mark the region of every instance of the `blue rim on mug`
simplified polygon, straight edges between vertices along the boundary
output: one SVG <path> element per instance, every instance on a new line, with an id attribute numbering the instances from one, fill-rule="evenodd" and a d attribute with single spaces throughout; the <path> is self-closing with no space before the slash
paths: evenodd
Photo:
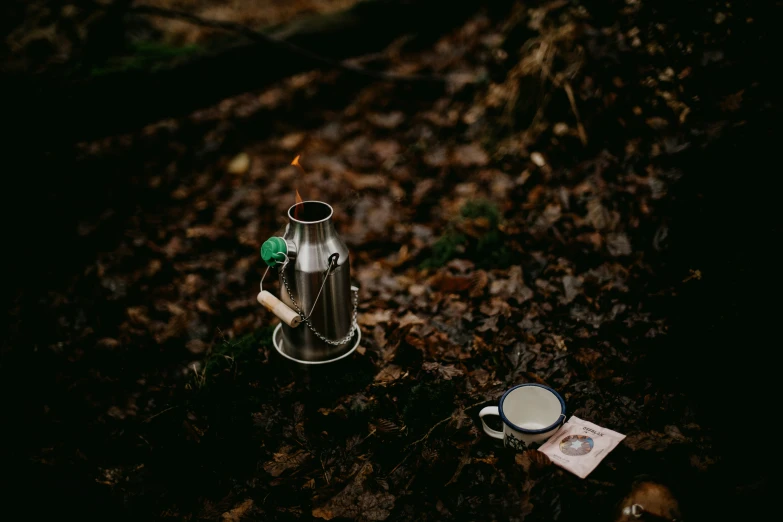
<path id="1" fill-rule="evenodd" d="M 555 428 L 565 420 L 566 416 L 566 407 L 563 398 L 553 389 L 547 386 L 533 383 L 526 383 L 512 387 L 504 393 L 499 402 L 498 411 L 503 422 L 512 428 L 520 432 L 530 434 L 538 434 L 545 433 Z M 545 428 L 533 430 L 519 427 L 508 420 L 503 411 L 503 403 L 506 397 L 513 391 L 519 388 L 528 386 L 540 387 L 554 394 L 559 401 L 561 406 L 561 415 L 553 424 Z"/>

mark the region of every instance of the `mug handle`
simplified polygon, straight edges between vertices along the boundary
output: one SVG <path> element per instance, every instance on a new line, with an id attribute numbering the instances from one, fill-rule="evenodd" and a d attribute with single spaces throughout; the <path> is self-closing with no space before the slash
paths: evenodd
<path id="1" fill-rule="evenodd" d="M 489 406 L 484 408 L 479 412 L 479 416 L 481 420 L 485 433 L 494 438 L 503 440 L 504 436 L 504 433 L 500 431 L 494 430 L 487 426 L 483 418 L 484 416 L 489 415 L 494 415 L 499 416 L 499 410 L 497 406 Z"/>

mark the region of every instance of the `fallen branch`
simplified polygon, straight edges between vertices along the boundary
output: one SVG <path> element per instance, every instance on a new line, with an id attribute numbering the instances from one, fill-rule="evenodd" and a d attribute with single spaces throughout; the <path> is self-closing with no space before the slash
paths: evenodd
<path id="1" fill-rule="evenodd" d="M 380 71 L 375 71 L 350 64 L 345 61 L 333 60 L 307 49 L 301 47 L 285 40 L 278 39 L 235 22 L 205 19 L 187 12 L 145 5 L 130 8 L 129 13 L 147 15 L 180 20 L 196 25 L 233 32 L 241 35 L 256 43 L 269 46 L 278 50 L 290 52 L 321 66 L 340 70 L 346 72 L 382 81 L 407 82 L 421 82 L 444 83 L 445 79 L 441 76 L 408 74 L 402 75 Z"/>

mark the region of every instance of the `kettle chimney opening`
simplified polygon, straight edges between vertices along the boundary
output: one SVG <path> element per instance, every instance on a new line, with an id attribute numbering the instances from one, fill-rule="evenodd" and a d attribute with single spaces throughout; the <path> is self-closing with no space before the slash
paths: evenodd
<path id="1" fill-rule="evenodd" d="M 324 202 L 316 201 L 307 201 L 298 203 L 289 208 L 288 213 L 289 219 L 294 222 L 305 224 L 312 224 L 322 222 L 331 218 L 333 213 L 332 207 Z"/>

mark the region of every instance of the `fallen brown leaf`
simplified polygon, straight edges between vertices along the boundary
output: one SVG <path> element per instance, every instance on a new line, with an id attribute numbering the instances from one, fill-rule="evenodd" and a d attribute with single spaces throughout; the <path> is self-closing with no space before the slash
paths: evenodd
<path id="1" fill-rule="evenodd" d="M 130 307 L 125 310 L 131 322 L 137 325 L 145 325 L 149 323 L 149 318 L 147 315 L 147 308 L 142 306 L 138 307 Z"/>
<path id="2" fill-rule="evenodd" d="M 396 365 L 387 365 L 375 376 L 374 381 L 377 382 L 390 382 L 395 380 L 399 378 L 402 372 L 400 367 Z"/>
<path id="3" fill-rule="evenodd" d="M 355 519 L 362 521 L 382 521 L 389 517 L 394 506 L 395 498 L 392 494 L 384 491 L 374 492 L 365 488 L 365 483 L 373 470 L 371 463 L 365 463 L 361 469 L 354 478 L 345 488 L 323 505 L 313 509 L 312 517 L 330 520 L 337 517 Z"/>
<path id="4" fill-rule="evenodd" d="M 473 460 L 474 463 L 484 463 L 493 466 L 498 462 L 498 458 L 491 454 L 485 457 L 474 457 Z"/>
<path id="5" fill-rule="evenodd" d="M 464 167 L 478 166 L 481 167 L 486 166 L 489 162 L 489 156 L 479 145 L 475 143 L 464 145 L 455 148 L 453 155 L 453 161 L 458 165 Z"/>
<path id="6" fill-rule="evenodd" d="M 388 129 L 392 129 L 397 127 L 404 121 L 405 117 L 403 113 L 399 111 L 394 111 L 392 112 L 383 114 L 379 113 L 371 113 L 367 115 L 367 119 L 374 125 L 380 127 Z"/>
<path id="7" fill-rule="evenodd" d="M 286 445 L 281 447 L 279 452 L 275 453 L 272 460 L 265 463 L 263 467 L 265 471 L 274 477 L 278 477 L 288 469 L 293 469 L 298 467 L 310 458 L 310 454 L 301 449 L 294 450 L 292 446 Z"/>
<path id="8" fill-rule="evenodd" d="M 480 326 L 476 327 L 476 330 L 480 332 L 485 332 L 490 330 L 494 332 L 498 332 L 498 327 L 497 325 L 499 317 L 498 315 L 494 315 L 484 320 Z"/>
<path id="9" fill-rule="evenodd" d="M 470 376 L 480 387 L 486 385 L 489 380 L 490 376 L 489 372 L 482 368 L 480 368 L 471 372 L 470 371 Z"/>
<path id="10" fill-rule="evenodd" d="M 456 293 L 465 291 L 471 288 L 473 284 L 473 279 L 469 276 L 454 276 L 444 271 L 440 271 L 427 280 L 427 284 L 439 291 L 449 293 Z"/>
<path id="11" fill-rule="evenodd" d="M 216 239 L 224 234 L 224 230 L 220 228 L 213 226 L 203 225 L 205 226 L 197 226 L 186 229 L 186 236 L 189 238 L 200 238 L 204 237 L 212 240 Z"/>
<path id="12" fill-rule="evenodd" d="M 343 175 L 346 181 L 350 184 L 352 188 L 358 191 L 363 191 L 369 189 L 379 189 L 385 187 L 387 183 L 386 179 L 380 175 L 372 174 L 360 174 L 350 171 L 346 171 Z"/>
<path id="13" fill-rule="evenodd" d="M 608 234 L 606 237 L 606 243 L 607 249 L 612 256 L 617 256 L 630 255 L 632 252 L 631 244 L 625 233 L 618 233 L 616 234 Z"/>
<path id="14" fill-rule="evenodd" d="M 523 468 L 525 472 L 529 472 L 532 470 L 542 469 L 551 465 L 551 460 L 547 455 L 537 450 L 529 449 L 517 454 L 515 457 L 515 462 Z"/>
<path id="15" fill-rule="evenodd" d="M 399 142 L 392 140 L 380 140 L 373 143 L 371 150 L 381 162 L 386 161 L 398 155 L 401 148 Z"/>
<path id="16" fill-rule="evenodd" d="M 487 273 L 483 270 L 477 270 L 474 274 L 471 279 L 471 286 L 469 294 L 470 297 L 474 298 L 483 296 L 485 288 L 487 287 L 489 279 Z"/>
<path id="17" fill-rule="evenodd" d="M 204 342 L 198 339 L 192 339 L 186 343 L 186 347 L 190 352 L 194 354 L 198 354 L 202 353 L 206 350 L 207 346 Z"/>
<path id="18" fill-rule="evenodd" d="M 436 147 L 431 149 L 424 153 L 423 160 L 425 164 L 431 167 L 445 167 L 448 163 L 448 153 L 446 147 Z"/>
<path id="19" fill-rule="evenodd" d="M 421 366 L 425 371 L 429 371 L 436 372 L 445 380 L 450 380 L 454 377 L 463 375 L 465 373 L 453 365 L 442 365 L 436 362 L 426 362 Z"/>
<path id="20" fill-rule="evenodd" d="M 413 313 L 409 311 L 405 316 L 400 319 L 399 324 L 399 328 L 401 329 L 407 326 L 412 325 L 419 325 L 424 324 L 424 321 L 417 316 Z"/>
<path id="21" fill-rule="evenodd" d="M 367 313 L 359 314 L 358 318 L 358 322 L 363 325 L 368 326 L 373 326 L 380 323 L 387 323 L 391 321 L 392 317 L 392 311 L 388 309 L 381 309 L 375 311 L 371 313 Z"/>
<path id="22" fill-rule="evenodd" d="M 225 522 L 239 522 L 249 509 L 252 508 L 254 503 L 252 499 L 246 499 L 240 504 L 234 508 L 222 514 L 222 520 Z"/>

